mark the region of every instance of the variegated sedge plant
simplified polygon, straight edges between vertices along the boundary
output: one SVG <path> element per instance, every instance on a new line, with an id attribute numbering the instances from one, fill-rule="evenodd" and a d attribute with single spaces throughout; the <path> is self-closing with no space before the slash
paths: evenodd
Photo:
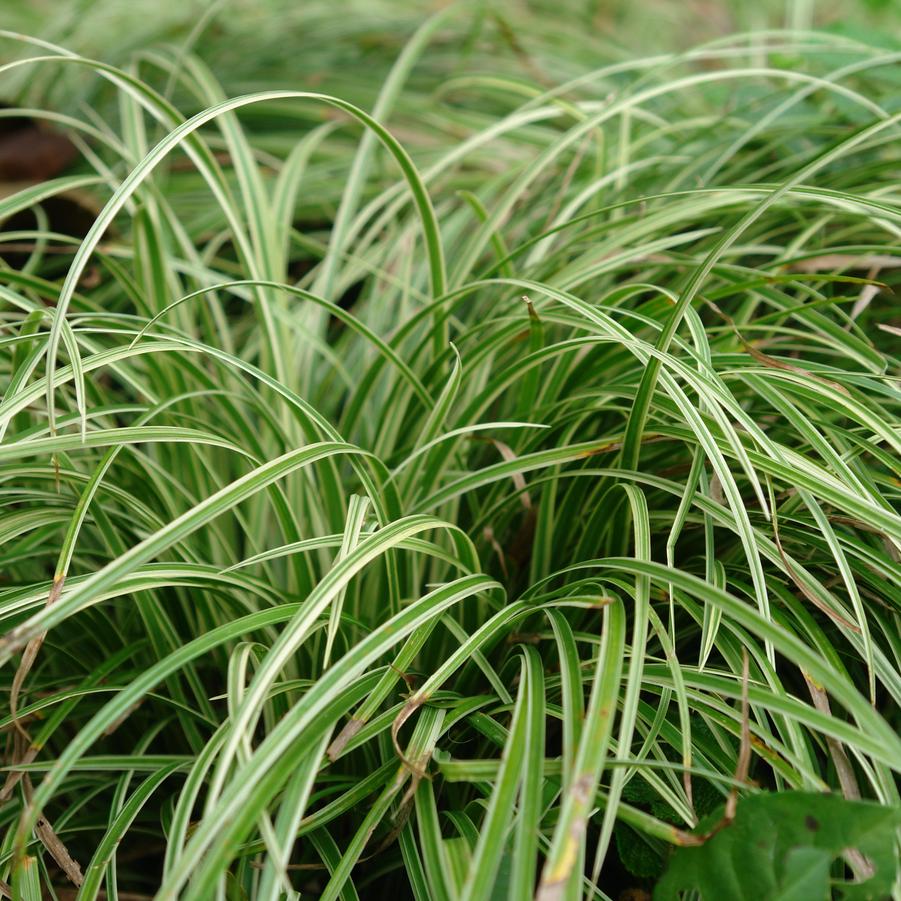
<path id="1" fill-rule="evenodd" d="M 365 66 L 340 74 L 341 93 L 274 83 L 232 96 L 191 49 L 213 14 L 181 45 L 141 50 L 120 66 L 7 31 L 2 77 L 22 87 L 24 113 L 70 135 L 81 156 L 69 173 L 2 192 L 0 474 L 5 765 L 0 812 L 0 888 L 17 898 L 228 898 L 603 899 L 652 884 L 675 847 L 697 843 L 702 818 L 753 793 L 805 790 L 898 806 L 899 556 L 898 250 L 900 232 L 898 50 L 813 31 L 765 31 L 717 40 L 686 52 L 600 62 L 574 27 L 568 41 L 506 35 L 509 53 L 495 58 L 483 44 L 508 23 L 456 7 L 429 18 L 408 38 L 372 98 Z M 56 230 L 46 209 L 58 197 L 96 205 L 84 235 Z M 93 98 L 61 110 L 42 104 L 41 90 L 71 77 Z"/>

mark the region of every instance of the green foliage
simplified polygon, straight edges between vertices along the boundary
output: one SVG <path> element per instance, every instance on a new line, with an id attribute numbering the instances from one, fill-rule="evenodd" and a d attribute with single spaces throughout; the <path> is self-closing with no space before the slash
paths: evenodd
<path id="1" fill-rule="evenodd" d="M 166 5 L 128 29 L 136 4 L 104 0 L 46 22 L 45 40 L 5 31 L 0 96 L 23 109 L 0 109 L 0 164 L 41 175 L 4 180 L 0 194 L 0 614 L 1 880 L 23 896 L 102 898 L 219 899 L 605 899 L 655 879 L 676 847 L 668 881 L 715 878 L 703 862 L 764 820 L 773 865 L 756 867 L 747 890 L 844 878 L 835 855 L 854 841 L 889 881 L 899 797 L 901 412 L 898 305 L 901 216 L 897 50 L 877 27 L 890 10 L 855 17 L 845 34 L 812 31 L 810 4 L 769 4 L 703 20 L 713 42 L 654 54 L 651 43 L 693 30 L 689 4 L 518 3 L 508 9 L 455 5 L 431 17 L 401 1 L 283 4 L 268 18 L 254 4 Z M 735 788 L 740 819 L 695 850 L 680 846 Z M 797 819 L 798 792 L 812 805 L 839 805 L 813 837 Z M 598 35 L 645 36 L 638 54 Z M 727 35 L 736 24 L 775 28 Z"/>
<path id="2" fill-rule="evenodd" d="M 633 875 L 642 878 L 659 877 L 663 871 L 669 845 L 652 838 L 620 821 L 614 831 L 617 854 L 624 867 Z M 622 794 L 623 800 L 634 806 L 644 810 L 660 820 L 678 825 L 679 817 L 652 786 L 643 780 L 637 778 L 626 784 Z M 694 810 L 702 819 L 715 810 L 723 796 L 707 781 L 694 779 L 692 794 Z"/>
<path id="3" fill-rule="evenodd" d="M 898 873 L 896 830 L 901 823 L 901 810 L 858 801 L 848 801 L 837 795 L 796 792 L 751 795 L 739 802 L 734 820 L 720 829 L 700 847 L 679 848 L 671 857 L 665 875 L 658 883 L 653 897 L 662 901 L 678 898 L 681 890 L 697 889 L 703 899 L 775 899 L 795 901 L 832 898 L 863 899 L 889 898 Z M 849 848 L 860 852 L 871 870 L 845 878 L 834 878 L 835 862 L 846 856 Z M 700 825 L 701 832 L 717 823 L 715 815 Z"/>
<path id="4" fill-rule="evenodd" d="M 642 833 L 623 824 L 618 824 L 614 831 L 617 854 L 624 867 L 634 876 L 644 879 L 660 877 L 664 869 L 664 858 L 663 849 L 659 844 L 655 845 Z"/>

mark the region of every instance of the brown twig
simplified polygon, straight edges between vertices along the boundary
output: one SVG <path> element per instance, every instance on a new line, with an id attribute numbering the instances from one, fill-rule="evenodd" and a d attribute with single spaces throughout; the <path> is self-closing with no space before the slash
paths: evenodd
<path id="1" fill-rule="evenodd" d="M 60 840 L 51 824 L 44 815 L 40 814 L 35 825 L 35 833 L 56 863 L 73 884 L 80 887 L 84 880 L 81 867 L 70 854 L 64 843 Z M 27 773 L 24 776 L 23 785 L 26 801 L 30 806 L 33 802 L 33 790 L 30 778 Z"/>

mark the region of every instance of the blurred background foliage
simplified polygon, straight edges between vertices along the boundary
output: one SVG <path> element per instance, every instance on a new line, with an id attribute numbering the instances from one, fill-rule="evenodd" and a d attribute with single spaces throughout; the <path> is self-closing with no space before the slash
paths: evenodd
<path id="1" fill-rule="evenodd" d="M 687 54 L 683 64 L 668 62 L 672 78 L 702 68 L 728 68 L 728 59 L 697 59 L 692 52 L 720 41 L 736 48 L 735 34 L 745 33 L 754 63 L 818 73 L 846 64 L 848 57 L 822 44 L 814 56 L 762 52 L 765 30 L 826 31 L 881 50 L 901 49 L 901 0 L 545 0 L 462 0 L 213 0 L 0 0 L 0 26 L 93 59 L 128 69 L 172 101 L 187 116 L 209 105 L 189 89 L 168 62 L 185 67 L 191 57 L 199 57 L 228 96 L 281 88 L 329 93 L 371 110 L 388 71 L 411 36 L 431 13 L 455 6 L 404 83 L 404 102 L 392 111 L 389 126 L 419 166 L 427 166 L 452 145 L 509 109 L 509 94 L 503 89 L 494 96 L 483 82 L 475 91 L 454 81 L 477 74 L 521 82 L 525 91 L 551 88 L 601 67 L 657 54 Z M 297 218 L 310 224 L 332 220 L 360 129 L 335 109 L 319 103 L 255 103 L 239 111 L 243 127 L 252 135 L 258 161 L 265 164 L 267 153 L 276 172 L 300 136 L 330 118 L 344 123 L 323 140 L 311 164 L 318 173 L 298 199 Z M 121 99 L 114 86 L 87 67 L 62 67 L 52 60 L 6 71 L 0 82 L 0 104 L 70 113 L 121 131 Z M 766 104 L 767 89 L 729 80 L 710 83 L 686 102 L 698 114 L 708 114 L 712 104 L 726 115 L 750 101 Z M 180 209 L 208 206 L 207 190 L 184 158 L 172 203 Z M 0 43 L 2 60 L 41 55 L 41 47 L 8 40 Z M 901 91 L 881 100 L 889 115 L 901 105 Z M 889 81 L 898 76 L 884 66 L 878 77 Z M 366 186 L 369 193 L 381 187 L 377 177 Z M 164 133 L 158 127 L 149 137 L 160 139 Z M 623 87 L 633 77 L 623 72 Z M 215 136 L 215 124 L 203 131 Z"/>
<path id="2" fill-rule="evenodd" d="M 275 87 L 323 90 L 369 106 L 396 55 L 425 16 L 451 4 L 441 0 L 222 0 L 138 0 L 0 0 L 3 28 L 41 37 L 81 54 L 118 65 L 131 61 L 135 53 L 164 43 L 199 54 L 230 94 Z M 589 68 L 635 55 L 684 50 L 742 31 L 757 32 L 767 29 L 823 29 L 888 49 L 901 46 L 901 0 L 601 0 L 496 0 L 458 5 L 461 14 L 444 28 L 445 34 L 416 69 L 413 88 L 432 89 L 455 68 L 471 73 L 473 61 L 509 75 L 558 83 Z M 28 98 L 63 104 L 90 98 L 100 85 L 87 71 L 82 78 L 48 71 L 23 73 L 17 88 Z M 451 67 L 443 52 L 455 57 Z"/>

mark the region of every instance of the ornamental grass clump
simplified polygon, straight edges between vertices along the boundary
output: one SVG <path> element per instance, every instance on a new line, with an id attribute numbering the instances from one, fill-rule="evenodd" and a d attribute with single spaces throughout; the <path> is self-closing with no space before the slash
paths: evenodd
<path id="1" fill-rule="evenodd" d="M 355 899 L 600 899 L 695 890 L 710 899 L 890 895 L 897 872 L 901 441 L 899 386 L 899 52 L 836 33 L 773 29 L 643 58 L 597 54 L 588 32 L 448 9 L 380 48 L 377 15 L 337 24 L 334 85 L 320 47 L 304 78 L 225 85 L 193 50 L 212 18 L 175 46 L 153 44 L 115 64 L 7 31 L 1 121 L 24 120 L 58 152 L 38 175 L 1 185 L 0 502 L 4 769 L 0 787 L 0 891 L 22 898 Z"/>

